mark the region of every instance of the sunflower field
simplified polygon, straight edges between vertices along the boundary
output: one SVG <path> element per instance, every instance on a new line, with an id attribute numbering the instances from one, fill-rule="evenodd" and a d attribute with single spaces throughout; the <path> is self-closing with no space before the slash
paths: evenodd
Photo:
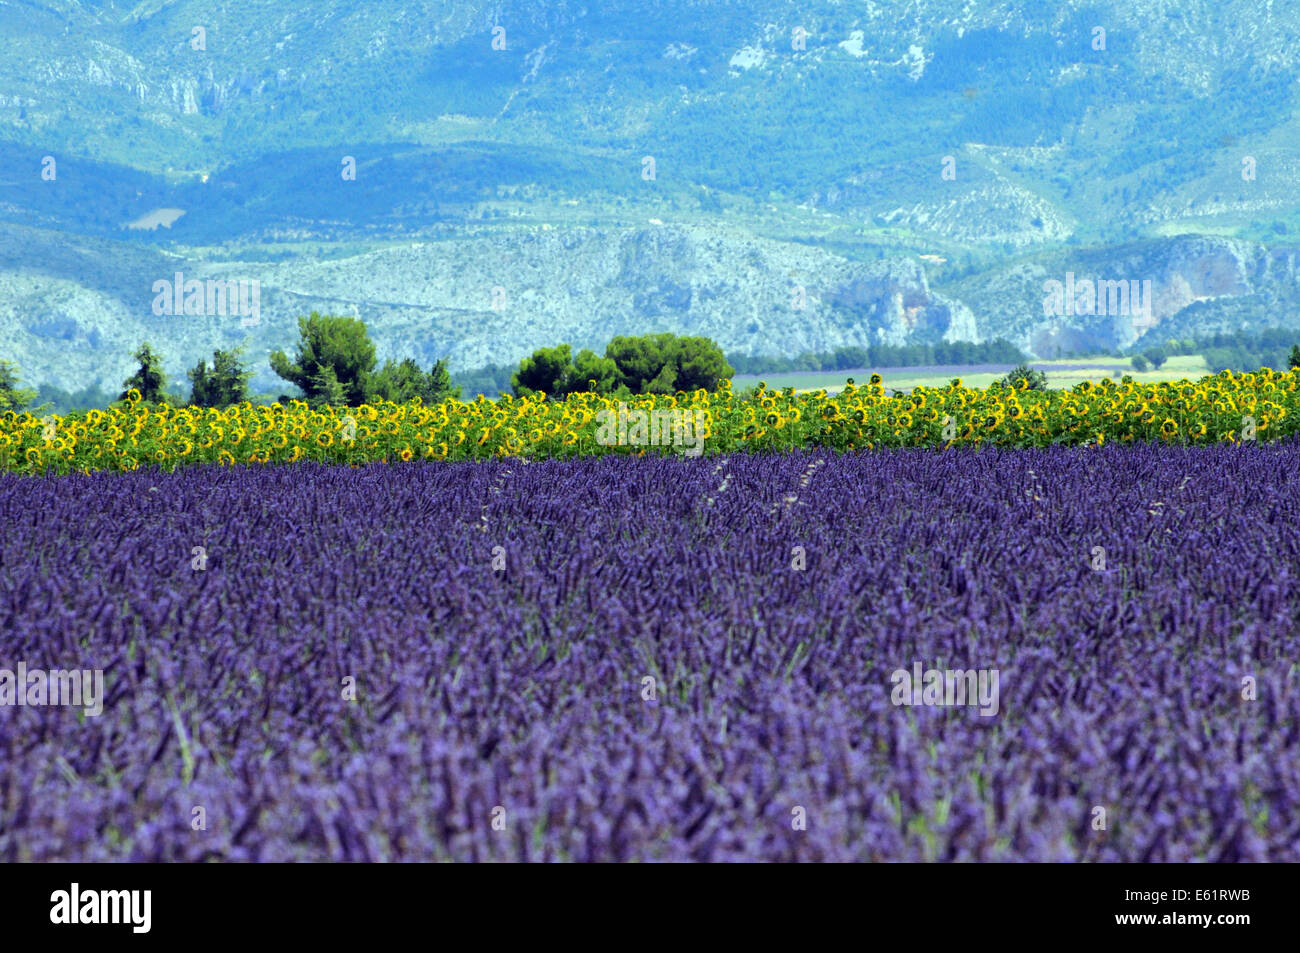
<path id="1" fill-rule="evenodd" d="M 1300 369 L 1280 372 L 1265 368 L 1253 373 L 1224 372 L 1196 381 L 1146 383 L 1084 382 L 1067 391 L 964 387 L 958 378 L 946 386 L 887 393 L 878 374 L 862 387 L 851 382 L 838 394 L 759 388 L 753 395 L 735 395 L 725 380 L 719 390 L 631 398 L 624 412 L 674 411 L 693 415 L 705 453 L 808 449 L 867 450 L 887 447 L 1034 446 L 1153 442 L 1180 445 L 1273 441 L 1300 432 Z M 536 459 L 677 452 L 672 442 L 610 445 L 597 437 L 602 412 L 614 413 L 622 405 L 611 397 L 580 392 L 561 400 L 534 397 L 443 401 L 426 407 L 419 402 L 314 409 L 299 401 L 258 406 L 246 402 L 223 410 L 146 405 L 135 394 L 110 408 L 62 416 L 7 412 L 0 414 L 0 470 L 27 473 L 130 471 L 149 464 L 168 471 L 185 464 L 361 463 L 517 457 Z"/>

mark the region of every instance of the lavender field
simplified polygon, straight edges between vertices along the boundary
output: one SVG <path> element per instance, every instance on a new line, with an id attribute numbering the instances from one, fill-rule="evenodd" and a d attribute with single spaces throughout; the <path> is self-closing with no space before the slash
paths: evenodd
<path id="1" fill-rule="evenodd" d="M 553 462 L 351 467 L 199 468 L 162 473 L 0 479 L 0 669 L 103 670 L 102 714 L 49 704 L 0 706 L 0 860 L 733 860 L 1300 861 L 1300 446 L 1193 449 L 1151 447 Z M 979 671 L 980 700 L 901 689 L 898 672 Z"/>

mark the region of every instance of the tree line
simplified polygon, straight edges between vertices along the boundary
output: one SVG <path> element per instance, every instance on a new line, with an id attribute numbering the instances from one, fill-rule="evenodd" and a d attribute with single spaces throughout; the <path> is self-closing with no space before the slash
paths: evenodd
<path id="1" fill-rule="evenodd" d="M 512 369 L 507 365 L 490 366 L 484 375 L 492 386 L 505 377 L 515 396 L 545 394 L 556 397 L 587 390 L 619 396 L 717 388 L 719 381 L 734 375 L 718 345 L 706 338 L 660 334 L 641 337 L 615 337 L 601 357 L 586 348 L 574 356 L 569 345 L 539 349 Z M 298 319 L 299 339 L 293 358 L 280 349 L 269 354 L 270 369 L 300 392 L 301 399 L 312 406 L 353 406 L 385 400 L 400 404 L 418 397 L 426 404 L 461 395 L 462 386 L 453 381 L 444 359 L 425 371 L 411 358 L 377 364 L 375 349 L 364 322 L 353 317 L 312 314 Z M 20 386 L 15 364 L 0 360 L 0 411 L 33 409 L 44 413 L 58 402 L 63 413 L 129 399 L 134 391 L 148 404 L 222 408 L 251 399 L 249 384 L 252 375 L 241 348 L 214 351 L 211 361 L 203 360 L 186 373 L 191 387 L 188 400 L 177 392 L 164 370 L 162 356 L 146 341 L 133 355 L 137 367 L 115 396 L 97 386 L 72 393 L 46 386 L 34 391 Z M 286 403 L 292 395 L 280 394 L 278 400 Z"/>
<path id="2" fill-rule="evenodd" d="M 411 358 L 378 364 L 365 324 L 357 318 L 312 314 L 298 319 L 299 341 L 293 360 L 279 349 L 268 356 L 272 371 L 295 387 L 310 406 L 351 406 L 385 399 L 400 404 L 418 396 L 428 404 L 461 393 L 452 383 L 445 361 L 439 360 L 426 372 Z M 146 341 L 133 354 L 137 368 L 114 397 L 97 386 L 69 394 L 56 388 L 27 389 L 19 387 L 14 363 L 0 360 L 0 410 L 21 410 L 38 402 L 37 410 L 48 409 L 60 395 L 69 405 L 64 410 L 85 409 L 127 399 L 134 390 L 146 404 L 223 408 L 251 399 L 248 385 L 252 375 L 241 348 L 214 351 L 211 361 L 202 360 L 186 374 L 191 389 L 187 400 L 174 390 L 163 367 L 163 357 Z M 282 393 L 277 399 L 286 403 L 292 396 Z"/>
<path id="3" fill-rule="evenodd" d="M 427 404 L 466 393 L 563 396 L 586 391 L 621 397 L 703 389 L 711 391 L 734 375 L 847 370 L 872 367 L 1006 363 L 1021 365 L 1005 379 L 1009 384 L 1022 377 L 1031 385 L 1025 354 L 1004 338 L 982 343 L 948 342 L 895 346 L 845 347 L 793 357 L 727 356 L 711 338 L 662 334 L 613 337 L 601 355 L 584 348 L 575 354 L 569 344 L 538 349 L 515 365 L 495 364 L 454 377 L 441 359 L 426 371 L 410 358 L 379 364 L 365 324 L 358 318 L 313 313 L 298 319 L 299 340 L 293 359 L 278 349 L 269 356 L 270 367 L 279 377 L 296 387 L 308 405 L 350 406 L 383 400 L 402 403 L 417 397 Z M 145 341 L 133 355 L 138 367 L 115 396 L 96 385 L 70 394 L 46 384 L 35 390 L 20 387 L 15 364 L 0 359 L 0 410 L 68 411 L 106 405 L 135 391 L 148 403 L 222 408 L 248 400 L 251 375 L 241 348 L 219 350 L 187 372 L 191 392 L 187 400 L 174 389 L 163 369 L 161 356 Z M 1204 354 L 1211 371 L 1300 366 L 1300 345 L 1294 344 L 1295 330 L 1276 328 L 1253 333 L 1244 331 L 1168 341 L 1131 356 L 1135 369 L 1159 368 L 1172 355 Z M 292 396 L 282 393 L 277 399 L 286 403 Z"/>
<path id="4" fill-rule="evenodd" d="M 1135 370 L 1159 369 L 1170 356 L 1202 354 L 1209 370 L 1214 373 L 1226 370 L 1241 372 L 1262 368 L 1300 367 L 1300 345 L 1294 344 L 1298 332 L 1294 329 L 1280 328 L 1268 328 L 1258 331 L 1221 332 L 1184 339 L 1172 339 L 1132 355 L 1130 360 Z"/>

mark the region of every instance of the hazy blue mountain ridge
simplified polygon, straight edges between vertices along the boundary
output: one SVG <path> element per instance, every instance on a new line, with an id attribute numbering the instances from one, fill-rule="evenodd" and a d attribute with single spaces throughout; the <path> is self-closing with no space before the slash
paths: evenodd
<path id="1" fill-rule="evenodd" d="M 1300 324 L 1294 244 L 1300 231 L 1300 133 L 1295 106 L 1300 8 L 1202 0 L 1072 3 L 822 2 L 526 3 L 153 0 L 143 3 L 0 3 L 0 355 L 19 361 L 27 380 L 75 388 L 101 375 L 108 386 L 126 376 L 133 346 L 147 336 L 177 375 L 215 347 L 247 341 L 263 387 L 277 387 L 260 356 L 293 341 L 295 316 L 315 306 L 363 316 L 384 356 L 450 357 L 459 366 L 516 359 L 534 347 L 563 341 L 600 348 L 613 332 L 707 332 L 733 351 L 779 354 L 909 340 L 1009 338 L 1036 354 L 1210 330 Z M 235 315 L 155 315 L 153 284 L 186 275 L 259 281 L 261 322 L 250 328 Z M 1043 282 L 1074 275 L 1153 282 L 1153 320 L 1124 314 L 1044 315 Z M 343 178 L 345 156 L 355 160 L 355 179 Z"/>

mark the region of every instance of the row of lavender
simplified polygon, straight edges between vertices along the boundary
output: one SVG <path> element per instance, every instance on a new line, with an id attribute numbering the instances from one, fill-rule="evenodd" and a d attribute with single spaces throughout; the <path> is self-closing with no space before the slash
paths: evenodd
<path id="1" fill-rule="evenodd" d="M 327 468 L 314 465 L 0 480 L 0 860 L 657 859 L 1243 861 L 1300 859 L 1300 448 L 1158 448 L 825 455 Z M 3 672 L 102 670 L 102 713 L 37 698 L 4 695 Z"/>

